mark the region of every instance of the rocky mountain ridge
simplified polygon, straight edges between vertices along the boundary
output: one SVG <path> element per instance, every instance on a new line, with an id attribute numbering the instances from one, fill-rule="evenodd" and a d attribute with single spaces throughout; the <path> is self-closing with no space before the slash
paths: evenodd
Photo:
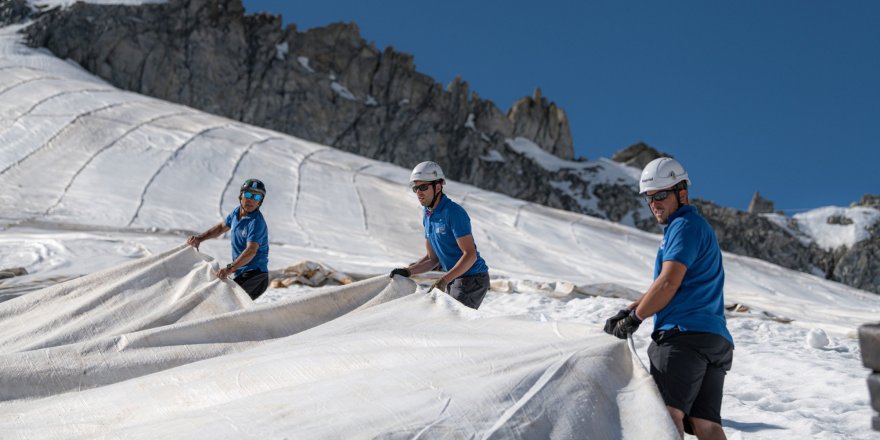
<path id="1" fill-rule="evenodd" d="M 0 0 L 0 25 L 32 20 L 24 30 L 29 45 L 47 48 L 61 58 L 70 59 L 118 87 L 178 103 L 406 167 L 427 159 L 438 160 L 450 178 L 528 201 L 611 220 L 654 232 L 659 229 L 637 192 L 637 181 L 620 169 L 624 165 L 639 169 L 661 153 L 641 142 L 617 153 L 613 159 L 618 162 L 576 160 L 566 113 L 536 90 L 504 112 L 469 88 L 459 77 L 445 87 L 416 70 L 413 56 L 387 48 L 381 51 L 361 37 L 357 25 L 340 23 L 299 32 L 294 25 L 282 27 L 281 17 L 265 14 L 245 15 L 241 0 L 180 0 L 135 6 L 76 3 L 65 9 L 32 10 L 25 0 Z M 787 268 L 819 274 L 856 287 L 880 293 L 880 270 L 877 266 L 880 232 L 848 249 L 825 250 L 805 243 L 787 230 L 756 214 L 720 207 L 708 201 L 694 200 L 715 229 L 724 250 L 770 261 Z M 556 160 L 550 165 L 536 157 L 545 153 Z"/>

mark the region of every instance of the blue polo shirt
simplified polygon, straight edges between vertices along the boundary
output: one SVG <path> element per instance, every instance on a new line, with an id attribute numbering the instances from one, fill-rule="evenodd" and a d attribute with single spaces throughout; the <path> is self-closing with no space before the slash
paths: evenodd
<path id="1" fill-rule="evenodd" d="M 442 194 L 441 199 L 433 210 L 424 209 L 423 224 L 426 238 L 429 242 L 434 252 L 438 257 L 445 271 L 449 271 L 460 259 L 464 255 L 456 240 L 472 234 L 470 219 L 465 209 Z M 488 267 L 477 250 L 477 259 L 472 265 L 462 276 L 469 276 L 488 272 Z"/>
<path id="2" fill-rule="evenodd" d="M 721 252 L 713 229 L 693 205 L 684 205 L 670 215 L 655 261 L 654 280 L 660 275 L 663 261 L 676 261 L 687 267 L 682 283 L 670 302 L 655 315 L 654 330 L 668 330 L 677 326 L 683 331 L 706 332 L 721 335 L 733 344 L 733 339 L 726 326 L 723 291 L 724 275 Z"/>
<path id="3" fill-rule="evenodd" d="M 258 269 L 263 272 L 268 272 L 268 255 L 269 251 L 268 232 L 267 225 L 260 211 L 257 210 L 239 219 L 240 206 L 234 209 L 225 219 L 225 223 L 230 229 L 230 235 L 232 251 L 232 262 L 245 250 L 248 242 L 255 242 L 259 244 L 257 254 L 253 257 L 249 263 L 239 268 L 236 272 L 236 276 L 249 270 Z"/>

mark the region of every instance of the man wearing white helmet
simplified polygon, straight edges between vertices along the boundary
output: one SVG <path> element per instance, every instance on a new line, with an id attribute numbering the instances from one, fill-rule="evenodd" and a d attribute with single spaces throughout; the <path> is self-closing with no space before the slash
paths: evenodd
<path id="1" fill-rule="evenodd" d="M 478 252 L 473 238 L 469 216 L 461 206 L 451 200 L 443 193 L 444 175 L 440 166 L 436 162 L 427 161 L 419 164 L 413 169 L 410 179 L 410 185 L 424 209 L 423 223 L 426 241 L 426 255 L 416 262 L 405 268 L 394 269 L 389 276 L 401 275 L 406 277 L 435 269 L 439 264 L 446 273 L 430 286 L 445 292 L 466 306 L 477 309 L 480 305 L 489 287 L 488 267 Z"/>
<path id="2" fill-rule="evenodd" d="M 643 170 L 640 180 L 640 193 L 645 197 L 656 220 L 665 227 L 655 262 L 654 281 L 642 297 L 605 322 L 605 331 L 622 339 L 635 332 L 644 319 L 655 315 L 651 344 L 648 350 L 652 374 L 681 437 L 686 431 L 702 439 L 726 439 L 722 428 L 720 412 L 725 374 L 732 366 L 733 341 L 726 325 L 723 294 L 724 274 L 721 254 L 714 231 L 693 205 L 688 204 L 689 177 L 682 165 L 674 159 L 665 157 L 653 160 Z"/>

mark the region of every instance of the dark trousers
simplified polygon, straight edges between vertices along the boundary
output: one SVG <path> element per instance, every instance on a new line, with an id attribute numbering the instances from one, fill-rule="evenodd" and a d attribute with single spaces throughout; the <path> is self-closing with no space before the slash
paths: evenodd
<path id="1" fill-rule="evenodd" d="M 478 309 L 482 301 L 490 286 L 490 278 L 488 273 L 475 274 L 477 275 L 459 277 L 449 283 L 446 290 L 448 294 L 466 306 L 474 309 Z"/>
<path id="2" fill-rule="evenodd" d="M 268 287 L 269 283 L 268 272 L 262 272 L 258 269 L 251 270 L 246 271 L 234 278 L 234 281 L 246 291 L 252 300 L 256 300 L 259 296 L 263 294 Z"/>

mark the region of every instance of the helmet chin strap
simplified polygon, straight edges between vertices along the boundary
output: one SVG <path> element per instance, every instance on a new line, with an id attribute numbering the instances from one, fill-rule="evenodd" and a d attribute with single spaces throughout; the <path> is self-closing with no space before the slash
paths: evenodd
<path id="1" fill-rule="evenodd" d="M 429 204 L 428 208 L 433 210 L 436 206 L 436 205 L 439 201 L 442 194 L 442 185 L 439 192 L 436 191 L 436 186 L 439 182 L 431 182 L 432 186 L 435 190 L 434 193 L 433 198 Z"/>

